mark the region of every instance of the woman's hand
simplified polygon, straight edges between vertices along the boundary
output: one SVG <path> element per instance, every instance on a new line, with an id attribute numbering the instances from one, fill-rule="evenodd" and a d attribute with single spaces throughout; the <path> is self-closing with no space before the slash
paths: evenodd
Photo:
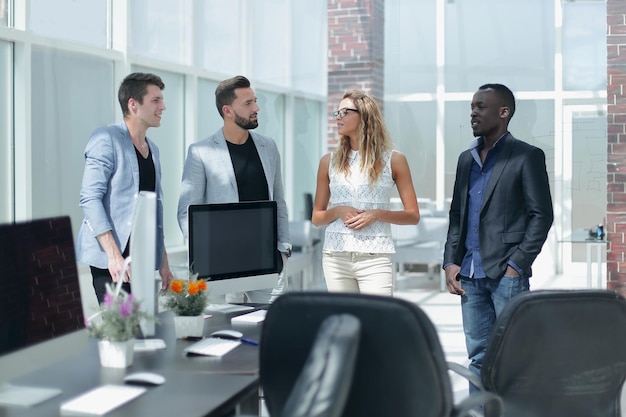
<path id="1" fill-rule="evenodd" d="M 347 227 L 352 229 L 359 230 L 367 227 L 377 221 L 377 216 L 378 210 L 358 210 L 354 209 L 355 213 L 348 218 L 344 217 L 344 223 Z"/>

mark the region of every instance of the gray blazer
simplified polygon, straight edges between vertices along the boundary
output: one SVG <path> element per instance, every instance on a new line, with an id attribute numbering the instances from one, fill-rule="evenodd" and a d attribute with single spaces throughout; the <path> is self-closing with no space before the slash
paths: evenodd
<path id="1" fill-rule="evenodd" d="M 110 230 L 119 248 L 123 251 L 130 235 L 139 189 L 139 168 L 135 150 L 125 122 L 120 123 L 96 129 L 90 137 L 85 150 L 85 165 L 80 193 L 80 203 L 84 216 L 77 238 L 77 257 L 80 262 L 103 269 L 109 268 L 106 254 L 95 237 Z M 155 168 L 157 203 L 157 246 L 155 270 L 160 268 L 164 249 L 163 216 L 163 195 L 161 187 L 161 170 L 158 146 L 147 138 Z"/>
<path id="2" fill-rule="evenodd" d="M 480 215 L 479 238 L 480 251 L 483 267 L 488 277 L 496 279 L 504 275 L 509 259 L 523 270 L 525 275 L 532 276 L 531 265 L 541 250 L 553 221 L 553 210 L 544 152 L 538 148 L 516 139 L 509 133 L 503 140 L 502 147 L 488 182 Z M 470 171 L 473 161 L 470 151 L 466 150 L 459 156 L 450 214 L 450 222 L 444 254 L 444 265 L 450 263 L 461 265 L 466 249 L 468 194 Z"/>
<path id="3" fill-rule="evenodd" d="M 208 138 L 190 145 L 184 167 L 178 209 L 178 223 L 183 234 L 186 238 L 188 234 L 187 216 L 188 206 L 194 204 L 231 203 L 239 201 L 238 188 L 230 154 L 221 128 Z M 270 199 L 277 202 L 278 238 L 278 250 L 285 253 L 291 248 L 287 209 L 284 197 L 280 156 L 275 142 L 270 138 L 254 132 L 250 132 L 253 141 L 257 149 L 267 181 Z"/>

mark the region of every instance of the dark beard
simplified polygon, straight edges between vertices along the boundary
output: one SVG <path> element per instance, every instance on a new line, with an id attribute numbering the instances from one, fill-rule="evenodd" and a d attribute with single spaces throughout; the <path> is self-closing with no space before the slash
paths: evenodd
<path id="1" fill-rule="evenodd" d="M 235 113 L 235 123 L 240 127 L 247 130 L 254 129 L 258 127 L 258 121 L 253 121 L 249 119 L 244 118 Z"/>

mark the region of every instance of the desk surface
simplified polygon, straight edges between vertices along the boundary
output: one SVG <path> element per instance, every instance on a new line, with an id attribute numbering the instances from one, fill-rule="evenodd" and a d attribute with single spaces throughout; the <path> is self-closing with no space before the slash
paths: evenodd
<path id="1" fill-rule="evenodd" d="M 571 235 L 565 236 L 560 242 L 579 243 L 592 243 L 590 244 L 598 243 L 603 244 L 601 243 L 607 244 L 606 238 L 600 239 L 595 238 L 595 235 L 589 235 L 589 229 L 580 228 L 573 231 Z"/>
<path id="2" fill-rule="evenodd" d="M 195 356 L 187 357 L 184 353 L 184 348 L 196 340 L 176 340 L 173 327 L 173 313 L 167 312 L 159 315 L 160 323 L 157 327 L 157 337 L 164 340 L 167 347 L 161 350 L 134 353 L 133 365 L 125 369 L 105 368 L 100 366 L 96 340 L 91 340 L 87 349 L 79 356 L 71 360 L 67 360 L 12 381 L 14 385 L 61 388 L 62 394 L 40 404 L 28 408 L 0 406 L 0 417 L 24 416 L 33 417 L 60 416 L 60 404 L 97 386 L 107 384 L 122 384 L 125 374 L 145 370 L 162 374 L 167 379 L 163 385 L 148 388 L 146 393 L 106 415 L 112 417 L 133 416 L 221 416 L 233 411 L 236 405 L 245 401 L 258 401 L 258 346 L 243 344 L 221 358 Z M 219 328 L 235 328 L 243 332 L 246 337 L 259 340 L 261 325 L 251 324 L 230 326 L 230 318 L 238 314 L 216 314 L 205 321 L 205 335 Z"/>

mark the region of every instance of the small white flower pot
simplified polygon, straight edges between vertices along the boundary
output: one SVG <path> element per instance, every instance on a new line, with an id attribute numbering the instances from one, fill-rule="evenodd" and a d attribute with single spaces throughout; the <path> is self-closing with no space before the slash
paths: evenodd
<path id="1" fill-rule="evenodd" d="M 174 320 L 175 328 L 176 338 L 199 337 L 203 337 L 204 322 L 204 318 L 202 314 L 197 316 L 174 316 Z"/>
<path id="2" fill-rule="evenodd" d="M 133 362 L 134 344 L 134 339 L 126 341 L 115 342 L 103 340 L 98 340 L 98 346 L 101 365 L 104 367 L 119 368 L 125 368 L 131 366 Z"/>

